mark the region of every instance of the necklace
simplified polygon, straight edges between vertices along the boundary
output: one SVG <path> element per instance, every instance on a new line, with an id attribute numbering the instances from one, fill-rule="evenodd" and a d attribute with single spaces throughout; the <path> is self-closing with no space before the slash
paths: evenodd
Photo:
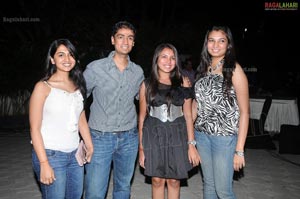
<path id="1" fill-rule="evenodd" d="M 214 71 L 218 69 L 224 62 L 226 60 L 223 59 L 219 61 L 214 67 L 210 64 L 210 66 L 208 68 L 208 73 L 210 74 Z"/>

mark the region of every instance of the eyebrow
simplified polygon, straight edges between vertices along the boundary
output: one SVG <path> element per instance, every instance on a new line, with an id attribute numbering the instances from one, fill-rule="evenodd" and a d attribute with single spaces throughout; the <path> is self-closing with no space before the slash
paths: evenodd
<path id="1" fill-rule="evenodd" d="M 67 51 L 58 51 L 55 53 L 62 53 L 69 54 L 67 53 L 71 54 L 71 52 Z"/>
<path id="2" fill-rule="evenodd" d="M 120 33 L 118 33 L 114 36 L 122 36 L 133 37 L 134 39 L 134 35 L 130 34 L 131 35 L 127 35 Z"/>

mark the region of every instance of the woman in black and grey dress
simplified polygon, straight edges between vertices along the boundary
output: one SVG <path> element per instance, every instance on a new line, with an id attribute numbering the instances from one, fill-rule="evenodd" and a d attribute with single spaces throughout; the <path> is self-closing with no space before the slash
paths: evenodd
<path id="1" fill-rule="evenodd" d="M 164 198 L 165 183 L 167 183 L 168 193 L 168 198 L 179 198 L 180 192 L 180 179 L 188 178 L 188 172 L 194 166 L 199 164 L 200 158 L 196 149 L 195 145 L 191 109 L 191 105 L 193 94 L 192 88 L 188 87 L 188 77 L 182 78 L 179 71 L 177 48 L 170 44 L 161 44 L 156 48 L 152 65 L 152 72 L 149 78 L 145 80 L 141 87 L 140 94 L 139 132 L 140 137 L 139 152 L 139 163 L 145 170 L 145 175 L 152 177 L 152 198 Z"/>

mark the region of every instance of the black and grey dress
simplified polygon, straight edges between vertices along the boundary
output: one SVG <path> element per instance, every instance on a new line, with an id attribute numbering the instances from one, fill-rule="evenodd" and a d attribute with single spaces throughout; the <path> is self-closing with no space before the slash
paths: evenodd
<path id="1" fill-rule="evenodd" d="M 142 139 L 145 157 L 145 175 L 155 177 L 178 179 L 183 179 L 188 177 L 188 171 L 193 168 L 188 159 L 187 131 L 186 122 L 183 113 L 183 109 L 184 99 L 193 98 L 192 89 L 188 88 L 180 87 L 170 92 L 172 86 L 161 84 L 159 84 L 158 92 L 150 104 L 149 113 L 145 119 L 143 127 L 143 137 Z M 167 102 L 167 96 L 170 96 L 171 102 L 169 106 Z"/>

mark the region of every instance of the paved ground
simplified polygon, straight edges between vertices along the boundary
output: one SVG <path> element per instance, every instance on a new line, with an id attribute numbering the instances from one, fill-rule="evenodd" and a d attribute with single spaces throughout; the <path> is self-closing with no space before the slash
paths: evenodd
<path id="1" fill-rule="evenodd" d="M 247 164 L 244 170 L 244 176 L 237 181 L 234 181 L 234 189 L 238 199 L 300 199 L 300 155 L 279 155 L 276 150 L 271 151 L 254 149 L 247 149 L 245 153 Z M 8 131 L 0 132 L 0 199 L 40 199 L 41 195 L 37 184 L 34 177 L 31 165 L 31 149 L 29 131 Z M 202 184 L 200 172 L 195 172 L 182 187 L 181 192 L 181 199 L 198 199 L 202 198 Z M 132 187 L 132 199 L 151 199 L 151 185 L 148 183 L 137 165 Z M 112 183 L 110 180 L 110 186 L 107 199 L 111 198 Z"/>

